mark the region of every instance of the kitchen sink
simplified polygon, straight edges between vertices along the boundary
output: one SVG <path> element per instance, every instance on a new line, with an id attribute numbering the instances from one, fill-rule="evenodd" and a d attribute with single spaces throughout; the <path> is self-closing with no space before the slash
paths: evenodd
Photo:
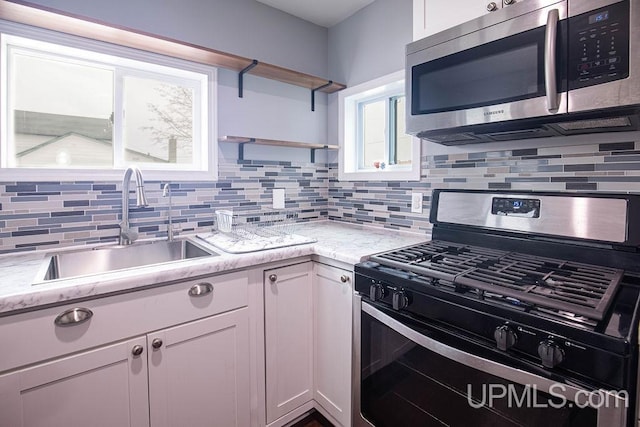
<path id="1" fill-rule="evenodd" d="M 132 268 L 209 256 L 218 256 L 219 254 L 189 240 L 139 242 L 124 246 L 104 246 L 95 248 L 48 255 L 36 279 L 36 284 L 51 280 L 98 274 Z"/>

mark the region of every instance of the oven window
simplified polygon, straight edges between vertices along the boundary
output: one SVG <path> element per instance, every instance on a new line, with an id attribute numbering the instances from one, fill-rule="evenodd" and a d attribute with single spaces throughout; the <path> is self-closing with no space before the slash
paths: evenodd
<path id="1" fill-rule="evenodd" d="M 425 349 L 362 311 L 361 336 L 361 411 L 364 417 L 377 427 L 428 426 L 497 426 L 545 426 L 588 427 L 597 425 L 597 411 L 592 408 L 580 408 L 567 404 L 563 405 L 560 397 L 547 394 L 477 370 Z M 508 394 L 503 397 L 499 397 L 503 392 Z"/>
<path id="2" fill-rule="evenodd" d="M 467 109 L 545 96 L 544 67 L 544 49 L 545 27 L 541 27 L 489 43 L 488 43 L 412 67 L 412 114 L 423 114 Z M 566 71 L 561 71 L 563 64 L 561 53 L 558 57 L 558 81 L 562 84 Z M 562 52 L 562 35 L 558 31 L 558 52 Z"/>

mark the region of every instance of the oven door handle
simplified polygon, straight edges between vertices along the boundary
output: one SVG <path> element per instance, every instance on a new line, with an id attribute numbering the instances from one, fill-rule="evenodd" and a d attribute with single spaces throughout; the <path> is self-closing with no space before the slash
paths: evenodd
<path id="1" fill-rule="evenodd" d="M 598 426 L 626 426 L 628 393 L 603 390 L 592 391 L 583 389 L 564 383 L 560 383 L 541 376 L 476 356 L 445 344 L 421 334 L 365 302 L 362 302 L 360 296 L 356 296 L 356 303 L 361 303 L 361 310 L 408 339 L 430 351 L 438 354 L 446 358 L 472 368 L 524 386 L 535 386 L 535 390 L 547 393 L 554 397 L 567 399 L 582 407 L 593 407 L 598 410 Z"/>

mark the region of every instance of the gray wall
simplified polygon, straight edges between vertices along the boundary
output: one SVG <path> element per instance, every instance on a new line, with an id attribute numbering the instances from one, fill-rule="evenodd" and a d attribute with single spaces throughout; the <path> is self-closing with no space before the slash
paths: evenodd
<path id="1" fill-rule="evenodd" d="M 107 2 L 68 0 L 36 0 L 32 3 L 112 24 L 163 36 L 255 59 L 298 71 L 338 81 L 336 77 L 327 75 L 328 51 L 328 30 L 253 0 L 167 0 L 160 2 L 145 0 L 112 0 Z M 327 95 L 322 93 L 316 94 L 316 112 L 310 110 L 310 90 L 249 75 L 245 76 L 244 97 L 239 99 L 237 91 L 237 73 L 222 68 L 219 72 L 218 127 L 219 136 L 231 135 L 327 144 Z M 252 148 L 246 151 L 248 158 L 276 157 L 289 159 L 308 158 L 308 150 L 289 150 L 265 146 Z M 236 150 L 223 147 L 223 156 L 229 158 Z"/>
<path id="2" fill-rule="evenodd" d="M 351 86 L 403 69 L 405 61 L 405 45 L 412 41 L 412 0 L 377 0 L 347 19 L 329 29 L 328 39 L 329 47 L 329 75 L 338 80 Z"/>
<path id="3" fill-rule="evenodd" d="M 329 55 L 328 60 L 329 75 L 350 87 L 403 69 L 405 62 L 405 45 L 412 41 L 412 0 L 377 0 L 350 17 L 330 28 L 328 32 Z M 335 93 L 328 96 L 327 138 L 330 144 L 338 144 L 338 95 Z M 338 152 L 328 152 L 328 161 L 337 162 Z"/>
<path id="4" fill-rule="evenodd" d="M 166 0 L 160 1 L 132 0 L 89 1 L 83 0 L 34 0 L 33 3 L 118 25 L 148 32 L 268 62 L 314 75 L 325 76 L 327 72 L 327 29 L 302 20 L 253 0 Z"/>

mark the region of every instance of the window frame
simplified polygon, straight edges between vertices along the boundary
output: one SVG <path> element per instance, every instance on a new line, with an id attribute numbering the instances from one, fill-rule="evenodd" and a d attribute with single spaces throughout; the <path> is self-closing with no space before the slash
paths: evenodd
<path id="1" fill-rule="evenodd" d="M 339 161 L 339 173 L 338 180 L 343 181 L 368 181 L 373 180 L 396 181 L 420 181 L 421 163 L 420 155 L 421 147 L 421 140 L 412 136 L 411 166 L 393 165 L 388 165 L 384 170 L 364 167 L 361 163 L 363 157 L 359 122 L 361 121 L 360 105 L 378 99 L 395 97 L 404 95 L 404 69 L 356 86 L 350 87 L 338 93 L 338 133 L 340 150 Z M 393 126 L 389 123 L 389 101 L 385 107 L 387 124 L 387 142 Z M 389 159 L 389 143 L 385 142 L 385 156 Z"/>
<path id="2" fill-rule="evenodd" d="M 206 181 L 218 180 L 217 102 L 217 68 L 176 58 L 57 32 L 6 21 L 0 21 L 0 72 L 2 77 L 0 81 L 0 124 L 2 131 L 0 143 L 0 181 L 40 181 L 44 180 L 67 181 L 109 181 L 121 179 L 123 172 L 130 165 L 115 165 L 117 145 L 125 142 L 117 140 L 114 128 L 114 167 L 106 169 L 7 167 L 8 143 L 8 134 L 10 130 L 7 122 L 10 114 L 7 103 L 7 65 L 6 43 L 7 36 L 31 39 L 37 42 L 56 44 L 68 48 L 89 51 L 99 57 L 104 55 L 122 60 L 122 64 L 113 72 L 121 74 L 114 76 L 114 85 L 124 70 L 125 75 L 138 77 L 157 68 L 167 67 L 189 73 L 202 74 L 201 81 L 200 99 L 194 99 L 202 113 L 200 123 L 197 117 L 194 122 L 194 129 L 201 131 L 201 142 L 197 148 L 194 144 L 193 159 L 200 159 L 199 168 L 197 164 L 153 165 L 147 162 L 136 165 L 144 172 L 145 180 Z M 114 99 L 114 115 L 122 108 L 122 99 Z M 133 61 L 144 63 L 148 68 L 128 67 Z M 118 97 L 118 91 L 114 86 L 114 97 Z M 167 75 L 163 81 L 169 82 L 171 78 Z"/>

